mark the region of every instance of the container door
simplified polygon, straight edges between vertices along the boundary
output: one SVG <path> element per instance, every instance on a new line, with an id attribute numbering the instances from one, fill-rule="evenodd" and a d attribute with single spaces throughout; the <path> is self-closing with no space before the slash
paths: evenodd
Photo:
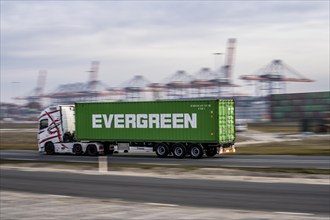
<path id="1" fill-rule="evenodd" d="M 235 104 L 234 100 L 219 100 L 219 143 L 229 143 L 234 141 L 235 139 Z"/>

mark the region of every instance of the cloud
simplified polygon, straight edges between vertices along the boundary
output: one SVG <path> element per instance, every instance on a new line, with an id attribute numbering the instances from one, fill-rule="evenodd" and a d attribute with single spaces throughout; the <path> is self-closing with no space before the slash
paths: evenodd
<path id="1" fill-rule="evenodd" d="M 28 77 L 19 79 L 27 85 L 22 90 L 30 90 L 36 81 L 35 73 L 42 69 L 48 69 L 49 73 L 48 81 L 53 85 L 65 83 L 63 79 L 68 82 L 83 81 L 88 78 L 83 76 L 91 60 L 101 60 L 100 78 L 109 84 L 119 84 L 136 74 L 141 74 L 153 81 L 160 81 L 180 68 L 194 74 L 203 66 L 213 67 L 214 63 L 213 52 L 225 52 L 225 43 L 228 37 L 238 37 L 238 43 L 235 72 L 235 76 L 252 73 L 273 59 L 282 59 L 292 66 L 311 77 L 315 77 L 329 73 L 329 41 L 329 1 L 294 1 L 284 2 L 236 1 L 232 2 L 222 1 L 195 1 L 143 2 L 123 1 L 67 1 L 1 1 L 1 88 L 7 88 L 15 77 L 25 73 Z M 2 90 L 2 97 L 8 96 L 8 90 Z"/>

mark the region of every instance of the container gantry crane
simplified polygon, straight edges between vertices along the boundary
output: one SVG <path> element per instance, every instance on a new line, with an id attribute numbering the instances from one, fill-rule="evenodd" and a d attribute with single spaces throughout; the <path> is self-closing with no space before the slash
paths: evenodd
<path id="1" fill-rule="evenodd" d="M 282 60 L 276 59 L 278 60 L 274 60 L 263 68 L 256 72 L 256 74 L 250 75 L 240 75 L 240 79 L 248 81 L 256 81 L 256 92 L 258 96 L 263 96 L 273 94 L 281 93 L 285 93 L 286 87 L 286 82 L 315 82 L 313 80 L 306 78 L 302 75 L 290 67 L 288 65 L 284 64 Z M 291 77 L 287 76 L 288 74 L 295 75 L 295 77 Z"/>

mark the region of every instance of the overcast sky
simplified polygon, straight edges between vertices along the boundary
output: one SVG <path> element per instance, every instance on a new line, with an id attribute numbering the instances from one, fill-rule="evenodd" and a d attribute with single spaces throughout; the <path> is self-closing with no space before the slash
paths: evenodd
<path id="1" fill-rule="evenodd" d="M 28 95 L 36 85 L 39 70 L 47 70 L 46 92 L 52 91 L 61 84 L 87 81 L 91 61 L 96 60 L 100 61 L 99 79 L 110 86 L 117 86 L 136 75 L 143 75 L 152 82 L 160 82 L 178 70 L 184 70 L 193 75 L 203 67 L 214 68 L 214 52 L 225 52 L 227 38 L 237 38 L 237 44 L 233 79 L 236 84 L 245 85 L 238 77 L 243 74 L 252 74 L 275 59 L 280 59 L 306 77 L 317 81 L 312 83 L 290 83 L 287 87 L 288 92 L 329 91 L 329 1 L 181 1 L 11 1 L 1 0 L 1 102 L 12 101 L 12 97 Z M 224 62 L 224 56 L 219 56 L 215 64 L 221 66 Z M 245 87 L 238 89 L 244 91 Z"/>

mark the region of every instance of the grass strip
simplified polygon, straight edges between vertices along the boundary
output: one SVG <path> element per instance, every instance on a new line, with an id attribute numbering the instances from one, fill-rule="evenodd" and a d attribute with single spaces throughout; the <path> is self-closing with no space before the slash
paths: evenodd
<path id="1" fill-rule="evenodd" d="M 295 133 L 300 132 L 301 128 L 298 126 L 273 126 L 269 124 L 265 124 L 253 125 L 249 124 L 248 127 L 250 130 L 254 130 L 262 132 L 273 133 L 273 132 L 290 133 Z"/>
<path id="2" fill-rule="evenodd" d="M 292 173 L 311 174 L 315 174 L 330 175 L 330 169 L 321 169 L 303 168 L 266 168 L 248 167 L 222 167 L 220 168 L 239 170 L 256 172 L 271 173 Z"/>
<path id="3" fill-rule="evenodd" d="M 299 155 L 322 156 L 330 156 L 330 145 L 329 140 L 302 140 L 298 141 L 290 141 L 284 142 L 266 143 L 249 145 L 240 147 L 239 142 L 236 146 L 237 150 L 236 154 L 247 155 Z"/>
<path id="4" fill-rule="evenodd" d="M 36 150 L 37 152 L 38 148 L 37 145 L 24 145 L 20 146 L 16 145 L 15 146 L 5 145 L 0 145 L 0 150 Z"/>

